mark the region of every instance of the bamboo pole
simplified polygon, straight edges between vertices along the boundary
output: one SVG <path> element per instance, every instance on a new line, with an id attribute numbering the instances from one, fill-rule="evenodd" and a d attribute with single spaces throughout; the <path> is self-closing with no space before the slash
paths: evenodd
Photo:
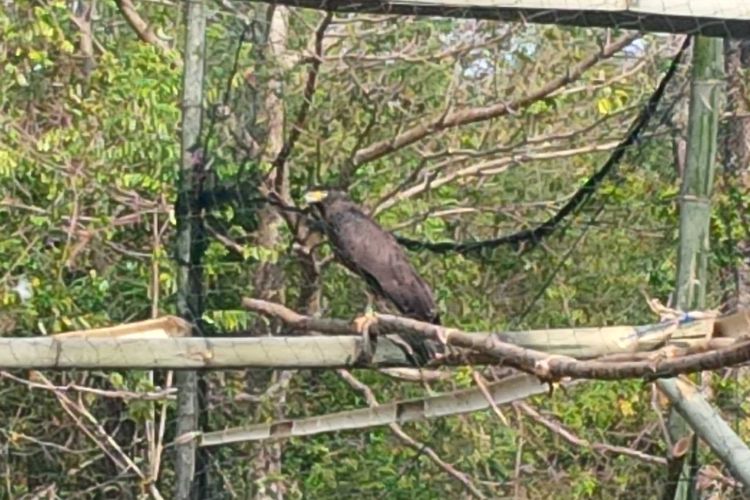
<path id="1" fill-rule="evenodd" d="M 381 404 L 377 406 L 310 417 L 250 425 L 193 435 L 198 438 L 200 447 L 207 447 L 242 442 L 305 436 L 322 433 L 365 428 L 387 425 L 393 423 L 403 423 L 463 414 L 488 409 L 492 404 L 501 405 L 550 391 L 549 385 L 542 383 L 535 377 L 523 374 L 518 374 L 487 385 L 487 394 L 476 388 L 472 388 L 424 398 Z M 579 382 L 574 381 L 564 384 L 568 387 Z"/>
<path id="2" fill-rule="evenodd" d="M 377 352 L 371 365 L 360 362 L 358 354 L 362 352 L 361 337 L 351 336 L 320 336 L 233 338 L 199 337 L 150 338 L 126 337 L 72 337 L 61 340 L 50 336 L 26 338 L 0 338 L 0 369 L 160 369 L 172 369 L 192 372 L 196 369 L 287 368 L 327 368 L 412 366 L 400 348 L 386 339 L 379 339 Z"/>
<path id="3" fill-rule="evenodd" d="M 719 39 L 696 37 L 693 52 L 693 65 L 689 115 L 688 120 L 688 148 L 686 165 L 682 182 L 680 198 L 680 212 L 679 243 L 676 294 L 676 308 L 683 310 L 702 309 L 705 305 L 707 274 L 707 262 L 710 254 L 709 241 L 709 227 L 717 145 L 718 119 L 722 104 L 723 83 L 723 42 Z"/>
<path id="4" fill-rule="evenodd" d="M 225 369 L 255 367 L 285 368 L 410 367 L 411 363 L 390 338 L 393 333 L 419 324 L 394 316 L 383 316 L 378 343 L 372 360 L 362 359 L 362 340 L 351 322 L 343 319 L 319 318 L 300 315 L 279 304 L 253 299 L 243 299 L 249 309 L 282 320 L 292 330 L 307 333 L 288 337 L 253 337 L 249 331 L 233 337 L 190 338 L 191 324 L 174 315 L 109 327 L 75 331 L 40 337 L 0 337 L 0 369 Z M 750 334 L 750 311 L 743 311 L 717 318 L 697 313 L 689 313 L 693 319 L 675 324 L 670 321 L 646 325 L 530 330 L 515 332 L 466 332 L 450 329 L 451 334 L 470 338 L 486 347 L 497 341 L 517 352 L 540 359 L 561 357 L 600 363 L 602 359 L 611 366 L 625 366 L 630 362 L 649 362 L 653 373 L 665 362 L 657 362 L 665 355 L 673 361 L 699 356 L 705 360 L 719 352 L 735 352 L 731 358 L 718 356 L 710 365 L 724 366 L 746 360 L 737 351 L 747 345 Z M 448 366 L 496 363 L 497 358 L 484 354 L 461 351 L 445 358 L 441 364 Z M 674 335 L 686 338 L 703 336 L 703 343 L 694 342 L 687 347 L 663 346 Z M 706 367 L 696 364 L 688 372 Z"/>
<path id="5" fill-rule="evenodd" d="M 723 76 L 723 42 L 719 39 L 712 39 L 698 36 L 694 41 L 691 91 L 688 124 L 688 155 L 681 186 L 678 264 L 676 281 L 675 307 L 682 310 L 704 308 L 707 277 L 707 260 L 709 256 L 709 230 L 719 114 L 721 108 Z M 656 382 L 658 387 L 669 399 L 673 406 L 670 410 L 669 427 L 672 443 L 680 443 L 689 437 L 690 429 L 680 415 L 689 415 L 688 422 L 695 423 L 698 413 L 706 419 L 705 406 L 709 405 L 696 391 L 691 398 L 692 404 L 687 404 L 675 379 L 662 379 Z M 685 457 L 692 454 L 683 447 L 673 447 L 670 453 L 665 495 L 681 500 L 692 497 L 697 463 L 690 468 L 683 465 Z M 719 433 L 718 437 L 726 442 L 741 442 L 715 412 L 710 415 L 714 420 L 710 428 Z M 720 449 L 720 443 L 712 442 L 718 435 L 706 433 L 706 427 L 692 427 L 714 449 Z M 745 465 L 732 464 L 733 456 L 722 456 L 734 472 Z M 683 449 L 678 457 L 673 452 L 677 449 Z M 740 454 L 748 450 L 743 444 Z M 694 441 L 691 449 L 698 444 Z"/>
<path id="6" fill-rule="evenodd" d="M 743 484 L 745 488 L 750 488 L 750 451 L 747 446 L 732 430 L 727 423 L 705 399 L 694 385 L 688 381 L 679 379 L 666 379 L 669 383 L 663 384 L 660 388 L 673 404 L 675 409 L 726 465 L 734 477 Z M 687 488 L 678 490 L 677 494 L 692 495 Z"/>
<path id="7" fill-rule="evenodd" d="M 116 337 L 74 337 L 61 340 L 54 337 L 0 338 L 0 369 L 64 370 L 69 369 L 137 369 L 212 370 L 254 368 L 295 369 L 313 369 L 413 367 L 402 351 L 390 338 L 382 337 L 371 361 L 362 357 L 362 338 L 356 335 L 320 336 L 217 338 L 188 337 L 158 338 Z M 578 360 L 564 356 L 511 347 L 506 355 L 463 352 L 446 358 L 440 366 L 461 366 L 487 364 L 520 365 L 540 376 L 586 378 L 613 380 L 632 378 L 654 378 L 671 376 L 681 373 L 692 373 L 705 369 L 726 367 L 750 361 L 750 342 L 746 339 L 724 339 L 719 343 L 712 342 L 705 350 L 675 354 L 664 350 L 633 358 L 629 353 L 623 359 L 591 360 Z M 512 359 L 520 355 L 523 360 Z"/>
<path id="8" fill-rule="evenodd" d="M 184 62 L 183 77 L 181 155 L 178 196 L 176 207 L 177 232 L 176 243 L 177 273 L 177 311 L 180 317 L 194 325 L 192 334 L 200 334 L 195 326 L 202 315 L 202 278 L 199 265 L 202 257 L 204 232 L 197 204 L 200 195 L 203 164 L 203 153 L 200 148 L 202 125 L 202 109 L 205 56 L 205 39 L 206 17 L 204 0 L 186 0 L 185 5 L 185 19 L 186 29 L 183 58 Z M 199 406 L 198 393 L 198 374 L 194 371 L 181 371 L 176 374 L 176 385 L 178 389 L 176 424 L 176 434 L 196 431 L 198 427 Z M 196 469 L 201 470 L 201 479 L 205 478 L 206 467 L 196 463 L 196 445 L 189 442 L 175 446 L 175 467 L 176 471 L 174 497 L 178 500 L 201 497 L 195 476 Z"/>

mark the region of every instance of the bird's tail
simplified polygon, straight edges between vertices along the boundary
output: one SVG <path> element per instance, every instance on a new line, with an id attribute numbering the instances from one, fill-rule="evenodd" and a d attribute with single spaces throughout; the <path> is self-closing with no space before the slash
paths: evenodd
<path id="1" fill-rule="evenodd" d="M 400 340 L 402 340 L 405 345 L 398 345 L 404 352 L 408 360 L 416 367 L 421 367 L 427 364 L 431 358 L 429 349 L 426 344 L 427 339 L 420 335 L 408 333 L 399 333 L 398 336 Z"/>
<path id="2" fill-rule="evenodd" d="M 414 333 L 407 333 L 403 332 L 398 335 L 410 349 L 404 349 L 407 358 L 417 367 L 423 367 L 436 357 L 439 352 L 437 343 L 420 334 Z"/>
<path id="3" fill-rule="evenodd" d="M 438 343 L 428 338 L 423 334 L 402 332 L 397 335 L 408 346 L 408 350 L 405 345 L 400 345 L 406 356 L 416 367 L 422 367 L 426 365 L 441 352 Z M 438 312 L 432 312 L 426 315 L 412 315 L 405 312 L 401 311 L 405 315 L 424 322 L 428 322 L 435 325 L 441 325 L 441 320 Z"/>

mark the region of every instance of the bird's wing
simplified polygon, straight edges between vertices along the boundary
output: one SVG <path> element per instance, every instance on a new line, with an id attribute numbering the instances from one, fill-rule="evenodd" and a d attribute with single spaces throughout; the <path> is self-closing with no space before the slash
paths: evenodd
<path id="1" fill-rule="evenodd" d="M 347 210 L 333 216 L 329 222 L 329 237 L 336 253 L 346 266 L 366 278 L 372 287 L 392 302 L 404 314 L 425 321 L 431 321 L 436 318 L 437 313 L 432 292 L 426 283 L 421 278 L 409 261 L 404 251 L 392 235 L 384 230 L 372 220 L 358 210 Z"/>

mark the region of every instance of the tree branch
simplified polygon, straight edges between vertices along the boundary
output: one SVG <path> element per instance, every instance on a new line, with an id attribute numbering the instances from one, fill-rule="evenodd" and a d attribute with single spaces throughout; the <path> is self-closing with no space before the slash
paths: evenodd
<path id="1" fill-rule="evenodd" d="M 481 492 L 473 483 L 468 475 L 456 469 L 450 464 L 442 460 L 433 449 L 424 444 L 417 441 L 406 433 L 403 429 L 400 424 L 393 422 L 388 425 L 393 433 L 403 442 L 413 449 L 426 455 L 441 469 L 460 482 L 477 498 L 486 498 Z M 337 372 L 347 383 L 362 394 L 370 407 L 378 407 L 380 405 L 371 388 L 357 379 L 347 370 L 342 369 Z M 494 406 L 494 400 L 489 400 Z"/>
<path id="2" fill-rule="evenodd" d="M 140 39 L 145 42 L 153 45 L 165 52 L 171 51 L 170 47 L 156 35 L 151 25 L 144 20 L 138 13 L 131 0 L 116 0 L 117 6 L 121 13 Z"/>
<path id="3" fill-rule="evenodd" d="M 527 106 L 545 97 L 556 90 L 579 78 L 584 72 L 599 62 L 612 56 L 641 36 L 637 33 L 623 36 L 582 61 L 565 74 L 552 80 L 547 84 L 525 96 L 510 103 L 497 103 L 491 106 L 470 108 L 442 114 L 425 123 L 420 124 L 402 132 L 395 137 L 377 142 L 357 152 L 351 164 L 342 173 L 343 177 L 348 178 L 360 166 L 368 162 L 375 160 L 416 142 L 436 132 L 459 126 L 499 117 Z"/>
<path id="4" fill-rule="evenodd" d="M 424 192 L 430 189 L 434 189 L 461 178 L 473 176 L 490 176 L 505 172 L 509 169 L 528 161 L 537 161 L 576 156 L 582 154 L 611 150 L 619 147 L 619 143 L 614 141 L 597 144 L 591 144 L 565 149 L 547 151 L 515 153 L 504 157 L 485 161 L 464 167 L 439 177 L 435 175 L 437 169 L 432 169 L 421 182 L 393 195 L 378 205 L 373 213 L 378 213 L 390 207 L 403 200 Z"/>
<path id="5" fill-rule="evenodd" d="M 649 463 L 663 466 L 667 464 L 667 460 L 665 458 L 652 455 L 636 450 L 630 448 L 601 443 L 591 443 L 575 435 L 556 420 L 550 419 L 542 415 L 527 403 L 520 401 L 513 404 L 534 421 L 561 437 L 570 444 L 584 448 L 590 449 L 595 452 L 604 453 L 610 453 L 628 456 Z"/>
<path id="6" fill-rule="evenodd" d="M 750 361 L 750 341 L 746 336 L 724 347 L 668 359 L 666 353 L 656 353 L 651 360 L 621 361 L 578 360 L 568 356 L 550 354 L 537 350 L 524 348 L 501 340 L 497 334 L 476 335 L 457 329 L 431 324 L 393 315 L 377 314 L 370 331 L 381 335 L 385 333 L 407 333 L 421 335 L 428 339 L 442 343 L 447 346 L 462 348 L 492 357 L 501 365 L 512 367 L 546 380 L 558 380 L 566 377 L 586 379 L 617 380 L 632 378 L 641 378 L 649 381 L 681 374 L 722 368 Z M 287 325 L 304 330 L 314 330 L 322 333 L 358 335 L 357 329 L 351 322 L 334 319 L 317 318 L 300 315 L 278 304 L 245 298 L 242 305 L 248 309 L 281 319 Z M 694 319 L 680 320 L 691 324 Z"/>
<path id="7" fill-rule="evenodd" d="M 316 82 L 320 66 L 322 61 L 323 43 L 325 32 L 331 22 L 333 16 L 333 12 L 327 12 L 317 29 L 315 35 L 314 47 L 315 52 L 314 56 L 311 60 L 303 95 L 303 101 L 296 118 L 292 126 L 289 136 L 273 162 L 273 166 L 276 170 L 274 186 L 276 190 L 286 201 L 284 181 L 285 177 L 284 172 L 285 165 L 300 135 L 312 103 L 312 99 L 315 91 Z"/>
<path id="8" fill-rule="evenodd" d="M 493 239 L 471 242 L 425 242 L 397 236 L 399 243 L 411 250 L 427 250 L 437 253 L 452 253 L 469 254 L 506 245 L 518 245 L 524 242 L 529 242 L 533 245 L 538 244 L 541 239 L 553 233 L 564 219 L 579 212 L 591 198 L 607 176 L 617 168 L 628 149 L 637 143 L 655 113 L 657 107 L 663 96 L 667 86 L 674 76 L 684 53 L 690 43 L 691 36 L 687 36 L 682 46 L 672 60 L 669 68 L 632 125 L 626 137 L 615 147 L 613 152 L 601 168 L 584 183 L 561 209 L 546 221 L 536 227 Z"/>

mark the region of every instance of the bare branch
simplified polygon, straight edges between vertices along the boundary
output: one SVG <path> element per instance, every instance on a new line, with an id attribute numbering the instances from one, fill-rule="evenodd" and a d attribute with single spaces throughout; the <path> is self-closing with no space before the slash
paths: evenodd
<path id="1" fill-rule="evenodd" d="M 108 398 L 121 399 L 126 401 L 133 400 L 153 401 L 170 400 L 175 400 L 176 388 L 166 388 L 162 390 L 143 392 L 138 392 L 119 390 L 106 390 L 83 386 L 77 384 L 71 383 L 64 386 L 58 386 L 34 382 L 14 375 L 6 371 L 0 371 L 0 378 L 5 378 L 27 386 L 30 389 L 43 389 L 51 391 L 64 393 L 72 391 L 80 392 Z"/>
<path id="2" fill-rule="evenodd" d="M 137 475 L 144 484 L 148 484 L 149 490 L 153 498 L 160 500 L 163 498 L 154 484 L 149 482 L 148 478 L 133 460 L 127 455 L 116 441 L 105 430 L 98 421 L 82 404 L 78 404 L 72 400 L 64 393 L 56 391 L 54 393 L 62 407 L 74 421 L 81 430 L 116 464 L 124 471 L 131 470 Z M 45 384 L 53 388 L 53 384 L 42 374 L 36 371 L 35 376 Z M 86 420 L 95 430 L 88 429 Z"/>
<path id="3" fill-rule="evenodd" d="M 651 360 L 623 361 L 581 361 L 569 356 L 553 355 L 537 350 L 523 348 L 504 341 L 496 334 L 477 335 L 457 329 L 431 324 L 393 315 L 378 314 L 371 330 L 380 333 L 407 333 L 420 335 L 448 346 L 466 349 L 494 357 L 499 364 L 512 367 L 548 380 L 558 380 L 565 377 L 589 379 L 616 380 L 631 378 L 641 378 L 649 380 L 726 367 L 750 361 L 750 341 L 746 336 L 726 346 L 702 352 L 669 359 L 661 353 L 656 353 Z M 358 334 L 356 327 L 348 321 L 315 318 L 298 314 L 280 305 L 253 299 L 243 299 L 243 305 L 247 308 L 273 316 L 296 328 L 336 334 L 348 333 L 354 335 Z M 699 321 L 687 315 L 689 319 L 663 323 L 677 326 L 685 322 L 689 324 Z"/>
<path id="4" fill-rule="evenodd" d="M 654 115 L 668 85 L 676 73 L 682 57 L 690 42 L 690 37 L 686 37 L 683 43 L 657 87 L 631 126 L 625 138 L 614 146 L 614 150 L 602 167 L 584 183 L 559 211 L 539 226 L 490 240 L 459 243 L 450 242 L 430 243 L 399 237 L 399 243 L 413 250 L 428 250 L 441 253 L 451 252 L 468 253 L 490 248 L 496 248 L 503 245 L 517 245 L 523 242 L 537 243 L 543 238 L 553 233 L 563 220 L 581 210 L 608 176 L 617 168 L 628 149 L 636 144 Z M 436 179 L 429 184 L 434 187 L 442 179 Z M 389 200 L 393 205 L 397 199 Z M 384 203 L 381 209 L 387 208 Z"/>
<path id="5" fill-rule="evenodd" d="M 609 58 L 641 36 L 636 33 L 623 36 L 582 61 L 565 74 L 552 80 L 542 87 L 519 99 L 510 103 L 497 103 L 490 106 L 464 109 L 441 115 L 402 132 L 395 137 L 377 142 L 357 152 L 348 171 L 341 172 L 344 177 L 350 177 L 354 170 L 363 164 L 375 160 L 416 142 L 436 132 L 459 126 L 499 117 L 527 106 L 547 96 L 551 93 L 579 78 L 584 72 L 602 60 Z"/>
<path id="6" fill-rule="evenodd" d="M 320 66 L 322 61 L 323 43 L 325 32 L 331 22 L 333 14 L 329 11 L 325 16 L 316 30 L 314 46 L 315 54 L 311 61 L 303 96 L 303 102 L 291 129 L 290 134 L 274 161 L 272 166 L 276 169 L 275 180 L 275 188 L 278 193 L 282 195 L 284 200 L 288 202 L 288 196 L 285 195 L 285 179 L 284 170 L 286 162 L 299 138 L 312 102 L 313 95 L 315 91 L 316 82 Z"/>
<path id="7" fill-rule="evenodd" d="M 481 340 L 492 337 L 519 347 L 542 351 L 548 354 L 564 355 L 581 359 L 589 359 L 619 354 L 632 356 L 640 352 L 651 352 L 662 346 L 672 337 L 699 340 L 696 345 L 705 345 L 705 339 L 713 330 L 719 332 L 721 337 L 732 338 L 740 338 L 750 331 L 750 322 L 741 313 L 718 319 L 711 317 L 684 323 L 664 322 L 656 324 L 636 326 L 584 327 L 555 329 L 531 330 L 511 332 L 472 332 L 472 336 Z M 272 317 L 277 317 L 293 329 L 301 331 L 317 331 L 334 335 L 353 335 L 352 325 L 343 320 L 337 319 L 314 318 L 298 314 L 282 305 L 266 301 L 248 298 L 243 298 L 243 306 L 248 309 Z M 447 359 L 454 357 L 448 353 Z"/>
<path id="8" fill-rule="evenodd" d="M 541 161 L 570 157 L 583 154 L 607 151 L 618 148 L 618 142 L 611 141 L 600 144 L 590 144 L 567 149 L 538 152 L 521 152 L 490 160 L 483 161 L 454 171 L 439 177 L 427 176 L 425 180 L 392 196 L 378 206 L 374 213 L 379 213 L 402 201 L 432 189 L 434 189 L 464 177 L 497 175 L 506 171 L 512 167 L 531 161 Z"/>
<path id="9" fill-rule="evenodd" d="M 157 47 L 164 52 L 168 52 L 172 50 L 167 44 L 156 35 L 151 25 L 144 20 L 137 11 L 131 0 L 116 0 L 116 4 L 128 23 L 133 29 L 141 40 Z"/>
<path id="10" fill-rule="evenodd" d="M 530 418 L 561 437 L 570 444 L 601 453 L 609 453 L 627 456 L 649 463 L 659 465 L 666 465 L 667 461 L 665 458 L 651 455 L 634 449 L 602 443 L 591 443 L 575 435 L 556 420 L 543 416 L 527 403 L 520 401 L 513 404 Z"/>

